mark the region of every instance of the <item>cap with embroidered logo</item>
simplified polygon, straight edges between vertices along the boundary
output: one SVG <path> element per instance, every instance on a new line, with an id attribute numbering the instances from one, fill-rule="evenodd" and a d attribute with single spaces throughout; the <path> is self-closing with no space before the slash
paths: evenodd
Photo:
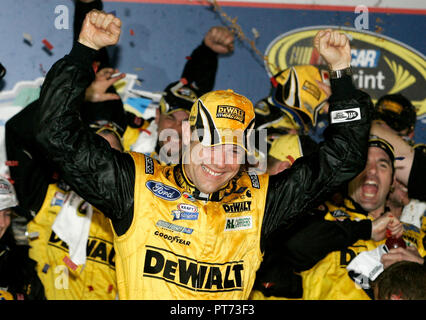
<path id="1" fill-rule="evenodd" d="M 240 146 L 250 154 L 252 151 L 250 137 L 254 130 L 255 116 L 254 108 L 252 102 L 247 98 L 229 89 L 227 90 L 220 90 L 207 93 L 202 96 L 193 104 L 190 115 L 189 120 L 190 125 L 196 129 L 198 139 L 203 146 L 213 146 L 223 144 L 232 144 Z"/>
<path id="2" fill-rule="evenodd" d="M 15 190 L 13 186 L 6 178 L 2 177 L 0 177 L 0 210 L 3 210 L 8 208 L 12 208 L 18 206 L 18 201 L 16 195 Z"/>
<path id="3" fill-rule="evenodd" d="M 178 111 L 185 111 L 189 113 L 193 104 L 198 97 L 198 92 L 193 88 L 189 86 L 186 79 L 184 77 L 180 80 L 172 83 L 167 86 L 164 91 L 165 92 L 163 96 L 160 101 L 160 114 L 169 114 Z"/>
<path id="4" fill-rule="evenodd" d="M 300 65 L 291 67 L 280 72 L 274 76 L 275 89 L 273 90 L 272 97 L 274 104 L 290 113 L 301 127 L 309 124 L 316 125 L 318 115 L 325 104 L 328 98 L 327 94 L 318 86 L 316 80 L 329 84 L 329 76 L 327 71 L 318 69 L 317 67 L 310 65 Z"/>

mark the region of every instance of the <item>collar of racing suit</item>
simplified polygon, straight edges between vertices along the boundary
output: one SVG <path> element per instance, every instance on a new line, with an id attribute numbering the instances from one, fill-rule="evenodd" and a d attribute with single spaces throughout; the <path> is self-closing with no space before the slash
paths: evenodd
<path id="1" fill-rule="evenodd" d="M 180 164 L 173 167 L 173 172 L 175 181 L 179 186 L 185 190 L 184 196 L 188 197 L 192 197 L 198 200 L 211 201 L 221 201 L 225 197 L 233 193 L 237 188 L 237 180 L 242 175 L 238 174 L 228 182 L 228 184 L 219 190 L 213 193 L 209 194 L 204 193 L 197 189 L 194 184 L 190 181 L 185 172 L 183 164 Z"/>
<path id="2" fill-rule="evenodd" d="M 346 196 L 344 200 L 344 201 L 343 205 L 346 210 L 351 211 L 355 213 L 364 214 L 362 215 L 368 216 L 368 212 L 361 207 L 361 206 L 348 196 Z"/>

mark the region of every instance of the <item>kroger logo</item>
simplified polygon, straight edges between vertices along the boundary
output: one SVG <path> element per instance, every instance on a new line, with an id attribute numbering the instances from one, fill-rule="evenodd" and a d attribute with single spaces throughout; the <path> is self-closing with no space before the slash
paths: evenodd
<path id="1" fill-rule="evenodd" d="M 155 195 L 165 200 L 172 201 L 179 199 L 181 197 L 181 193 L 179 191 L 172 187 L 163 184 L 159 182 L 149 180 L 151 181 L 146 181 L 146 185 L 149 190 Z"/>

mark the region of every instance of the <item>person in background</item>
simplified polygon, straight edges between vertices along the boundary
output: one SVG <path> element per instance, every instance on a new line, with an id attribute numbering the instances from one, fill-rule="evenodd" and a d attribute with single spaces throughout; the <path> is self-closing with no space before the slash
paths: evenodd
<path id="1" fill-rule="evenodd" d="M 385 95 L 379 98 L 375 106 L 373 114 L 373 120 L 380 120 L 384 122 L 408 142 L 413 141 L 416 121 L 417 116 L 415 107 L 406 97 L 401 94 L 388 94 L 390 95 Z"/>
<path id="2" fill-rule="evenodd" d="M 376 137 L 371 137 L 369 141 L 368 158 L 365 168 L 359 175 L 349 182 L 343 204 L 337 205 L 330 201 L 326 201 L 324 210 L 325 214 L 324 219 L 330 221 L 376 221 L 386 217 L 390 219 L 387 226 L 391 231 L 394 237 L 400 237 L 403 231 L 402 226 L 398 219 L 385 212 L 385 203 L 393 178 L 393 168 L 394 156 L 392 146 L 384 140 Z M 360 276 L 361 272 L 356 268 L 352 268 L 354 259 L 363 254 L 375 250 L 382 244 L 385 237 L 383 228 L 380 237 L 362 237 L 356 236 L 354 242 L 344 248 L 340 248 L 331 252 L 309 269 L 300 273 L 303 281 L 303 299 L 313 300 L 322 299 L 372 299 L 372 292 L 368 284 L 368 277 Z M 307 232 L 297 232 L 286 245 L 290 261 L 295 265 L 307 266 L 303 261 L 312 261 L 316 255 L 303 250 L 312 243 L 319 246 L 328 238 L 332 240 L 333 235 L 325 233 L 317 237 L 322 241 L 314 239 Z M 371 276 L 378 275 L 379 268 Z M 359 285 L 364 285 L 363 291 Z M 379 259 L 376 264 L 381 264 Z"/>
<path id="3" fill-rule="evenodd" d="M 400 261 L 390 266 L 389 268 L 385 269 L 373 283 L 374 296 L 375 300 L 426 300 L 426 269 L 417 263 L 408 261 Z"/>
<path id="4" fill-rule="evenodd" d="M 350 182 L 342 204 L 337 204 L 330 200 L 306 214 L 306 218 L 295 224 L 286 234 L 286 241 L 282 242 L 277 241 L 283 231 L 277 231 L 269 240 L 266 247 L 264 260 L 258 272 L 255 287 L 256 291 L 252 292 L 252 299 L 264 299 L 268 297 L 275 299 L 295 298 L 312 300 L 335 299 L 368 299 L 369 297 L 364 291 L 359 289 L 349 276 L 346 266 L 361 252 L 375 249 L 385 238 L 385 234 L 387 227 L 396 238 L 402 234 L 402 226 L 397 219 L 388 213 L 384 214 L 386 198 L 392 180 L 393 164 L 393 155 L 391 147 L 387 142 L 379 139 L 371 138 L 369 144 L 367 164 L 364 170 Z M 360 227 L 360 221 L 366 225 Z"/>
<path id="5" fill-rule="evenodd" d="M 35 268 L 36 262 L 29 258 L 28 253 L 29 246 L 16 244 L 15 237 L 10 226 L 14 215 L 14 211 L 18 206 L 18 201 L 12 184 L 5 177 L 0 177 L 0 300 L 44 300 L 45 298 L 43 285 L 37 275 Z"/>

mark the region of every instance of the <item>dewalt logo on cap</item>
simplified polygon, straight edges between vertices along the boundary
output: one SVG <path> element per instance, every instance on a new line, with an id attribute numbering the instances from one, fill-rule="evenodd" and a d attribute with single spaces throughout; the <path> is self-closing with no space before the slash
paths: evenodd
<path id="1" fill-rule="evenodd" d="M 240 122 L 244 124 L 245 118 L 245 112 L 241 109 L 237 107 L 233 106 L 219 105 L 217 108 L 216 114 L 216 118 L 223 118 L 232 119 Z"/>
<path id="2" fill-rule="evenodd" d="M 222 144 L 232 144 L 240 146 L 247 151 L 248 143 L 250 135 L 254 128 L 255 114 L 253 105 L 250 100 L 245 97 L 230 90 L 220 90 L 210 92 L 202 96 L 193 104 L 189 119 L 190 125 L 194 127 L 197 131 L 199 141 L 204 146 L 212 146 Z"/>

